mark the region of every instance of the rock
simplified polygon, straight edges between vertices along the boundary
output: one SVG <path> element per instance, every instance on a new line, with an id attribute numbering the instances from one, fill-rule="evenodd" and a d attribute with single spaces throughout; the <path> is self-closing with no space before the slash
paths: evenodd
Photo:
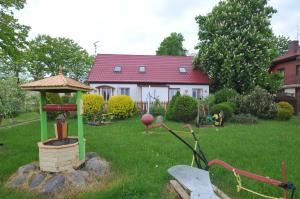
<path id="1" fill-rule="evenodd" d="M 86 160 L 88 160 L 92 158 L 97 157 L 97 153 L 95 152 L 87 152 L 86 155 Z"/>
<path id="2" fill-rule="evenodd" d="M 71 184 L 72 185 L 78 187 L 85 187 L 86 183 L 85 184 L 85 179 L 81 172 L 79 171 L 75 171 L 71 172 L 68 176 L 68 180 Z"/>
<path id="3" fill-rule="evenodd" d="M 49 195 L 59 188 L 60 188 L 64 185 L 65 181 L 65 177 L 63 175 L 59 174 L 60 175 L 56 175 L 49 179 L 45 184 L 42 189 L 42 193 L 48 195 Z"/>
<path id="4" fill-rule="evenodd" d="M 14 178 L 11 182 L 11 186 L 13 187 L 17 187 L 23 184 L 26 180 L 27 176 L 24 174 L 20 174 Z"/>
<path id="5" fill-rule="evenodd" d="M 101 160 L 100 158 L 95 157 L 93 158 L 92 158 L 86 162 L 85 169 L 89 172 L 93 172 L 97 175 L 99 176 L 103 176 L 105 175 L 108 168 L 108 164 L 105 160 Z"/>
<path id="6" fill-rule="evenodd" d="M 163 116 L 157 116 L 156 119 L 156 123 L 162 123 L 163 121 Z"/>
<path id="7" fill-rule="evenodd" d="M 20 174 L 29 173 L 27 172 L 32 171 L 36 169 L 38 167 L 33 163 L 29 163 L 31 164 L 27 164 L 23 166 L 19 167 L 18 172 Z"/>
<path id="8" fill-rule="evenodd" d="M 33 188 L 41 184 L 45 178 L 45 175 L 41 173 L 40 173 L 33 175 L 33 176 L 29 182 L 30 189 L 31 188 Z"/>
<path id="9" fill-rule="evenodd" d="M 90 175 L 89 174 L 87 171 L 81 170 L 80 170 L 81 175 L 85 178 L 86 178 Z"/>

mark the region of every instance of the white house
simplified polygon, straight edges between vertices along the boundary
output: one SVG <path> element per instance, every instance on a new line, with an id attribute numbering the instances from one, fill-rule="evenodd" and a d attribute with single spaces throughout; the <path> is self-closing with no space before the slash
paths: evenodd
<path id="1" fill-rule="evenodd" d="M 139 102 L 147 101 L 148 92 L 150 91 L 152 97 L 157 98 L 162 102 L 168 102 L 178 90 L 181 94 L 189 95 L 199 99 L 209 95 L 209 86 L 211 82 L 207 75 L 206 75 L 198 69 L 193 69 L 192 65 L 193 57 L 191 56 L 166 56 L 144 55 L 132 55 L 110 54 L 98 54 L 95 59 L 95 61 L 89 74 L 88 81 L 89 85 L 96 89 L 92 92 L 102 95 L 106 101 L 112 96 L 115 95 L 123 94 L 131 96 L 134 101 Z"/>

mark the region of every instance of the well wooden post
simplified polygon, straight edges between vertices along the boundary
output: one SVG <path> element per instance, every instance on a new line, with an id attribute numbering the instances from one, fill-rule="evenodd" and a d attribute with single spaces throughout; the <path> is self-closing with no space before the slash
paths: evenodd
<path id="1" fill-rule="evenodd" d="M 44 141 L 48 139 L 47 124 L 47 112 L 43 110 L 43 105 L 46 104 L 46 92 L 41 92 L 40 99 L 40 109 L 41 125 L 41 141 Z"/>
<path id="2" fill-rule="evenodd" d="M 78 130 L 79 148 L 79 158 L 80 160 L 84 160 L 85 158 L 85 147 L 84 138 L 83 127 L 82 110 L 82 99 L 81 101 L 82 95 L 82 91 L 77 91 L 76 97 L 77 97 L 76 101 L 77 107 L 77 118 Z"/>

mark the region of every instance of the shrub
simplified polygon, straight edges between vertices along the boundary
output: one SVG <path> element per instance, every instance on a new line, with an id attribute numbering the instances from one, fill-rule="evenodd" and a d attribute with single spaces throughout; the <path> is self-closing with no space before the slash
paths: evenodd
<path id="1" fill-rule="evenodd" d="M 224 113 L 224 119 L 225 121 L 231 118 L 233 114 L 233 110 L 231 106 L 229 104 L 223 103 L 218 104 L 214 105 L 211 109 L 211 114 L 215 114 L 220 112 L 222 110 Z"/>
<path id="2" fill-rule="evenodd" d="M 249 113 L 259 118 L 270 119 L 274 118 L 275 117 L 277 112 L 277 108 L 274 102 L 273 103 L 273 98 L 271 94 L 267 92 L 268 91 L 257 86 L 250 94 L 242 97 L 241 100 L 242 100 L 239 109 L 240 107 L 240 112 L 245 113 Z"/>
<path id="3" fill-rule="evenodd" d="M 108 104 L 108 112 L 113 114 L 115 118 L 127 118 L 133 115 L 134 105 L 134 103 L 130 96 L 124 95 L 116 95 L 118 96 L 113 96 L 109 99 Z"/>
<path id="4" fill-rule="evenodd" d="M 240 114 L 236 115 L 233 115 L 232 119 L 231 117 L 231 122 L 245 124 L 250 124 L 257 123 L 258 120 L 257 117 L 254 116 L 250 114 Z"/>
<path id="5" fill-rule="evenodd" d="M 46 103 L 49 104 L 62 104 L 62 100 L 58 93 L 46 93 Z M 60 111 L 50 111 L 48 112 L 47 113 L 47 117 L 50 119 L 54 119 L 62 112 Z"/>
<path id="6" fill-rule="evenodd" d="M 238 94 L 235 90 L 228 88 L 224 88 L 220 90 L 215 93 L 215 103 L 227 102 L 228 101 L 232 98 L 238 95 Z"/>
<path id="7" fill-rule="evenodd" d="M 224 104 L 230 106 L 235 114 L 235 111 L 236 113 L 237 108 L 235 104 L 236 103 L 230 102 L 223 102 L 219 104 Z"/>
<path id="8" fill-rule="evenodd" d="M 154 116 L 162 115 L 163 117 L 165 114 L 165 110 L 164 108 L 160 103 L 158 99 L 157 98 L 151 106 L 150 109 L 150 113 Z"/>
<path id="9" fill-rule="evenodd" d="M 101 113 L 103 110 L 104 103 L 104 99 L 103 96 L 95 94 L 84 94 L 83 97 L 83 105 L 84 115 L 89 117 L 90 116 Z"/>
<path id="10" fill-rule="evenodd" d="M 279 108 L 277 112 L 277 119 L 280 120 L 284 121 L 288 120 L 292 117 L 292 113 L 287 109 Z"/>
<path id="11" fill-rule="evenodd" d="M 166 114 L 167 119 L 172 120 L 176 119 L 174 117 L 174 105 L 177 99 L 181 96 L 180 93 L 181 92 L 176 92 L 175 96 L 173 96 L 167 107 Z"/>
<path id="12" fill-rule="evenodd" d="M 287 110 L 293 114 L 294 112 L 294 107 L 289 103 L 284 101 L 280 101 L 282 102 L 279 102 L 276 104 L 278 108 L 279 110 L 279 108 L 286 109 Z"/>
<path id="13" fill-rule="evenodd" d="M 196 119 L 195 118 L 197 114 L 197 101 L 193 98 L 189 96 L 185 95 L 181 96 L 179 96 L 174 105 L 174 118 L 179 121 L 188 122 L 194 119 Z"/>

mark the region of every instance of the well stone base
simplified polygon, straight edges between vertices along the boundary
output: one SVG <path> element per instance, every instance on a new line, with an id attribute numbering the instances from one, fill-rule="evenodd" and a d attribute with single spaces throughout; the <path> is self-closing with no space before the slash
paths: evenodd
<path id="1" fill-rule="evenodd" d="M 81 162 L 79 160 L 79 145 L 77 137 L 68 137 L 77 139 L 77 142 L 70 144 L 65 144 L 60 146 L 56 146 L 45 144 L 58 139 L 55 138 L 41 142 L 38 143 L 39 151 L 39 162 L 40 170 L 42 171 L 53 172 L 70 171 L 79 166 L 80 166 Z"/>

